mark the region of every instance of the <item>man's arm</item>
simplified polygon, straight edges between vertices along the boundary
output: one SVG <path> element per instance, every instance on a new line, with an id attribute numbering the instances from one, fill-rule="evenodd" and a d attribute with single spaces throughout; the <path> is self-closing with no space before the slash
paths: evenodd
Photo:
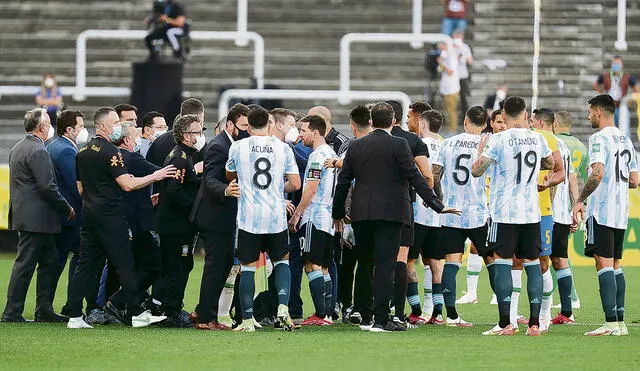
<path id="1" fill-rule="evenodd" d="M 78 192 L 81 195 L 83 195 L 83 185 L 81 181 L 76 181 L 76 184 Z"/>
<path id="2" fill-rule="evenodd" d="M 354 177 L 351 161 L 352 151 L 348 150 L 342 164 L 342 168 L 338 176 L 338 181 L 335 189 L 333 203 L 332 214 L 333 220 L 341 220 L 345 218 L 346 214 L 346 209 L 345 204 L 348 193 L 353 181 Z"/>
<path id="3" fill-rule="evenodd" d="M 441 201 L 436 196 L 416 167 L 414 159 L 413 160 L 407 141 L 398 142 L 395 153 L 398 166 L 410 184 L 425 202 L 427 206 L 428 206 L 438 213 L 441 213 L 445 208 Z"/>
<path id="4" fill-rule="evenodd" d="M 440 165 L 434 164 L 433 166 L 434 186 L 433 188 L 435 193 L 438 198 L 438 199 L 442 200 L 443 199 L 443 195 L 441 187 L 441 178 L 444 168 Z"/>
<path id="5" fill-rule="evenodd" d="M 573 206 L 576 202 L 579 196 L 578 181 L 576 176 L 575 173 L 570 173 L 569 176 L 569 187 L 570 205 Z"/>
<path id="6" fill-rule="evenodd" d="M 155 182 L 162 180 L 162 179 L 174 177 L 176 173 L 176 169 L 173 165 L 169 165 L 165 167 L 160 169 L 149 175 L 142 177 L 135 177 L 130 174 L 123 174 L 115 178 L 115 180 L 118 184 L 125 192 L 129 192 L 135 190 L 143 188 Z"/>
<path id="7" fill-rule="evenodd" d="M 565 174 L 564 165 L 559 150 L 552 153 L 553 161 L 553 170 L 545 180 L 543 184 L 538 186 L 538 190 L 539 192 L 551 187 L 553 187 L 561 183 L 565 180 Z M 541 167 L 543 166 L 541 163 Z"/>
<path id="8" fill-rule="evenodd" d="M 600 163 L 595 163 L 591 165 L 592 171 L 586 182 L 584 187 L 577 200 L 577 203 L 582 203 L 593 193 L 600 183 L 604 175 L 604 164 Z"/>
<path id="9" fill-rule="evenodd" d="M 304 212 L 308 207 L 311 203 L 316 194 L 319 183 L 319 179 L 317 180 L 308 180 L 303 191 L 300 202 L 296 208 L 290 220 L 289 225 L 290 230 L 295 232 L 297 229 L 297 225 L 300 219 Z"/>
<path id="10" fill-rule="evenodd" d="M 37 191 L 40 196 L 48 203 L 52 206 L 55 211 L 63 215 L 66 215 L 73 210 L 71 207 L 60 193 L 56 181 L 52 163 L 48 152 L 43 148 L 34 151 L 29 157 L 27 165 L 31 171 L 36 181 Z"/>
<path id="11" fill-rule="evenodd" d="M 636 172 L 630 172 L 629 179 L 629 187 L 630 189 L 634 189 L 638 188 L 638 173 Z"/>
<path id="12" fill-rule="evenodd" d="M 541 170 L 550 170 L 554 169 L 555 163 L 554 157 L 553 154 L 550 154 L 549 156 L 542 158 L 541 163 Z M 564 174 L 563 177 L 564 179 Z"/>
<path id="13" fill-rule="evenodd" d="M 225 197 L 232 196 L 231 192 L 227 190 L 230 184 L 219 177 L 221 174 L 225 174 L 225 176 L 229 181 L 237 178 L 236 172 L 231 179 L 225 169 L 225 166 L 228 156 L 213 141 L 206 149 L 204 157 L 204 174 L 203 179 L 205 190 L 211 197 L 219 202 L 224 201 Z"/>
<path id="14" fill-rule="evenodd" d="M 472 165 L 472 170 L 471 172 L 473 177 L 479 177 L 483 175 L 492 163 L 494 163 L 494 160 L 482 155 L 477 158 Z"/>
<path id="15" fill-rule="evenodd" d="M 414 160 L 420 172 L 425 179 L 430 188 L 434 188 L 434 174 L 432 173 L 432 169 L 426 156 L 415 156 Z"/>
<path id="16" fill-rule="evenodd" d="M 284 185 L 284 192 L 287 193 L 291 193 L 295 192 L 300 189 L 301 185 L 301 181 L 299 173 L 294 173 L 296 174 L 285 174 L 287 181 Z"/>
<path id="17" fill-rule="evenodd" d="M 60 172 L 64 184 L 60 187 L 64 186 L 65 189 L 68 189 L 74 199 L 75 204 L 79 204 L 83 201 L 77 187 L 76 182 L 77 179 L 76 174 L 76 165 L 75 163 L 76 155 L 75 151 L 71 148 L 65 148 L 60 154 L 58 171 Z"/>

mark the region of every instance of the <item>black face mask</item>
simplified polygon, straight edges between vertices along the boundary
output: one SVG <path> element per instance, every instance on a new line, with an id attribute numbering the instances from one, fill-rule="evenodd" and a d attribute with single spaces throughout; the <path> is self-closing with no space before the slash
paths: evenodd
<path id="1" fill-rule="evenodd" d="M 248 138 L 250 135 L 247 130 L 243 130 L 239 129 L 234 123 L 234 126 L 238 132 L 238 134 L 234 135 L 232 135 L 233 139 L 237 141 L 246 138 Z"/>

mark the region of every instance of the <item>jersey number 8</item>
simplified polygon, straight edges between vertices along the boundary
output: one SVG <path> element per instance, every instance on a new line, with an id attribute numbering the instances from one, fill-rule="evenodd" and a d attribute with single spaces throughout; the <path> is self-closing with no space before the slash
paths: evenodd
<path id="1" fill-rule="evenodd" d="M 258 188 L 262 190 L 268 189 L 272 182 L 272 177 L 269 171 L 271 168 L 271 162 L 266 158 L 262 157 L 255 160 L 254 167 L 255 173 L 253 177 L 253 184 Z M 260 180 L 264 181 L 261 184 Z"/>

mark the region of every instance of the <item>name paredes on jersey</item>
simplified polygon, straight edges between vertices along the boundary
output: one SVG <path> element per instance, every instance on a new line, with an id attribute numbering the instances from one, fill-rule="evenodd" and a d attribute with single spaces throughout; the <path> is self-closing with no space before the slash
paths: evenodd
<path id="1" fill-rule="evenodd" d="M 274 153 L 274 150 L 272 146 L 268 145 L 252 145 L 251 148 L 251 152 L 254 153 Z"/>
<path id="2" fill-rule="evenodd" d="M 479 144 L 479 143 L 474 141 L 460 140 L 456 140 L 455 144 L 454 142 L 453 145 L 453 146 L 457 147 L 473 149 L 477 149 Z"/>
<path id="3" fill-rule="evenodd" d="M 527 137 L 523 138 L 510 138 L 508 141 L 508 145 L 511 146 L 532 145 L 538 145 L 538 141 L 536 138 L 530 137 Z"/>

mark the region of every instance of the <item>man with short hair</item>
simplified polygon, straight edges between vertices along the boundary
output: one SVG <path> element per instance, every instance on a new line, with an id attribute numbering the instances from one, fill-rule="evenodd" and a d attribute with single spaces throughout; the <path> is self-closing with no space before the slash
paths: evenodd
<path id="1" fill-rule="evenodd" d="M 285 144 L 268 134 L 269 113 L 262 108 L 257 107 L 249 111 L 248 117 L 250 137 L 233 143 L 229 151 L 229 158 L 226 164 L 227 179 L 232 180 L 237 179 L 240 186 L 237 222 L 238 231 L 237 242 L 237 256 L 241 263 L 241 275 L 239 291 L 243 322 L 233 330 L 239 332 L 251 332 L 256 331 L 253 316 L 253 303 L 255 287 L 254 277 L 260 252 L 267 252 L 274 266 L 272 274 L 278 295 L 278 306 L 276 324 L 286 330 L 291 331 L 294 325 L 289 315 L 288 307 L 290 284 L 290 273 L 288 265 L 287 226 L 286 209 L 283 191 L 287 193 L 293 192 L 300 188 L 300 178 L 292 150 Z"/>
<path id="2" fill-rule="evenodd" d="M 594 257 L 598 278 L 600 295 L 606 324 L 584 335 L 590 336 L 615 335 L 629 335 L 624 320 L 624 305 L 626 289 L 626 282 L 621 264 L 625 232 L 628 222 L 629 200 L 629 189 L 635 189 L 638 185 L 638 169 L 635 151 L 631 140 L 615 127 L 613 116 L 615 109 L 615 101 L 610 95 L 602 94 L 589 100 L 589 118 L 592 128 L 599 130 L 589 138 L 589 163 L 590 173 L 583 190 L 573 206 L 573 225 L 575 229 L 585 213 L 585 201 L 587 201 L 586 212 L 587 236 L 585 255 Z"/>
<path id="3" fill-rule="evenodd" d="M 513 258 L 523 259 L 528 278 L 527 287 L 530 305 L 530 315 L 527 335 L 540 336 L 539 317 L 542 295 L 542 277 L 539 260 L 540 250 L 540 212 L 537 180 L 540 170 L 550 170 L 554 168 L 554 158 L 551 150 L 542 134 L 530 130 L 526 110 L 526 103 L 521 97 L 513 96 L 505 100 L 503 113 L 508 129 L 506 131 L 483 138 L 478 147 L 478 156 L 472 167 L 472 176 L 481 177 L 489 168 L 496 169 L 497 176 L 491 176 L 490 188 L 495 191 L 490 198 L 491 225 L 489 230 L 488 247 L 495 257 L 495 291 L 497 296 L 499 313 L 499 323 L 482 335 L 512 335 L 516 332 L 510 320 L 512 285 L 511 272 Z"/>
<path id="4" fill-rule="evenodd" d="M 12 270 L 8 288 L 6 306 L 2 316 L 2 322 L 28 322 L 23 316 L 25 300 L 34 270 L 38 267 L 35 320 L 39 322 L 64 322 L 68 318 L 55 313 L 52 304 L 58 267 L 58 255 L 53 235 L 61 231 L 60 216 L 64 216 L 69 220 L 75 219 L 75 211 L 59 192 L 55 176 L 55 170 L 44 144 L 51 129 L 50 119 L 45 109 L 37 108 L 27 112 L 24 117 L 24 128 L 27 136 L 13 147 L 9 156 L 10 186 L 9 228 L 18 231 L 18 253 Z"/>
<path id="5" fill-rule="evenodd" d="M 438 48 L 442 51 L 438 59 L 438 63 L 442 71 L 439 91 L 442 97 L 448 125 L 448 131 L 452 134 L 457 133 L 458 119 L 458 107 L 460 99 L 460 89 L 459 64 L 458 59 L 453 50 L 450 50 L 446 43 L 438 43 Z"/>
<path id="6" fill-rule="evenodd" d="M 130 104 L 119 104 L 114 107 L 114 109 L 118 115 L 120 121 L 123 122 L 127 121 L 132 123 L 137 126 L 137 113 L 138 109 L 134 106 Z"/>
<path id="7" fill-rule="evenodd" d="M 150 111 L 143 116 L 142 121 L 141 141 L 139 153 L 144 157 L 145 157 L 152 143 L 158 138 L 167 132 L 168 127 L 166 123 L 164 115 L 155 111 Z"/>
<path id="8" fill-rule="evenodd" d="M 56 180 L 61 194 L 77 212 L 75 220 L 70 220 L 65 216 L 61 217 L 61 232 L 55 235 L 56 246 L 58 253 L 58 267 L 53 286 L 54 291 L 67 262 L 69 253 L 73 253 L 69 266 L 69 274 L 67 289 L 78 261 L 80 238 L 80 212 L 82 204 L 82 198 L 78 192 L 76 181 L 76 157 L 79 147 L 88 141 L 88 132 L 84 125 L 83 115 L 80 111 L 66 110 L 59 114 L 56 130 L 58 137 L 49 142 L 46 147 L 56 171 Z M 62 313 L 66 313 L 68 308 L 64 307 Z"/>
<path id="9" fill-rule="evenodd" d="M 440 218 L 441 227 L 439 244 L 446 261 L 444 265 L 442 276 L 442 291 L 447 314 L 446 324 L 450 326 L 471 327 L 471 323 L 465 321 L 459 316 L 455 307 L 456 301 L 456 276 L 461 264 L 466 240 L 470 240 L 484 252 L 486 244 L 488 211 L 485 190 L 485 176 L 477 177 L 471 177 L 471 168 L 472 162 L 477 156 L 478 147 L 481 137 L 480 135 L 486 124 L 487 116 L 485 109 L 480 106 L 474 106 L 467 110 L 463 126 L 464 133 L 445 139 L 433 164 L 435 182 L 440 184 L 435 188 L 442 189 L 443 197 L 443 202 L 457 208 L 467 211 L 463 217 L 455 218 L 447 215 Z"/>
<path id="10" fill-rule="evenodd" d="M 419 135 L 419 125 L 420 117 L 425 111 L 432 110 L 432 106 L 427 103 L 422 101 L 416 101 L 409 106 L 409 110 L 407 118 L 407 125 L 409 131 Z"/>

